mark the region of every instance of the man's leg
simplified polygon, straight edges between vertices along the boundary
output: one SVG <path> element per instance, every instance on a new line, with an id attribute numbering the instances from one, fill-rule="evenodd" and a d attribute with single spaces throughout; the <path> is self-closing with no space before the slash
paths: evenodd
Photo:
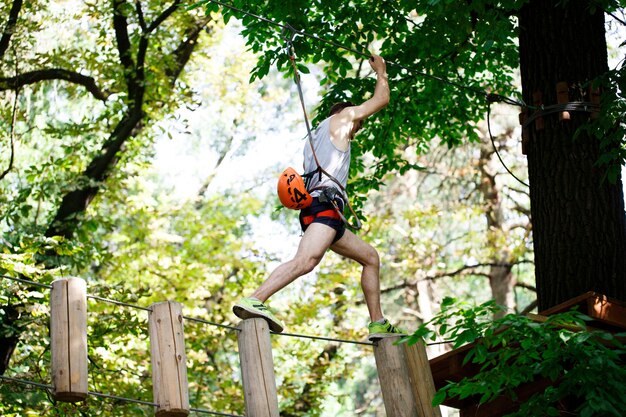
<path id="1" fill-rule="evenodd" d="M 273 271 L 267 279 L 251 296 L 263 302 L 297 278 L 313 270 L 320 261 L 335 237 L 336 231 L 327 225 L 316 223 L 312 223 L 305 231 L 300 241 L 297 252 L 293 259 L 287 262 L 282 264 Z"/>
<path id="2" fill-rule="evenodd" d="M 361 278 L 361 284 L 367 306 L 372 322 L 378 321 L 383 318 L 380 302 L 380 285 L 379 274 L 380 262 L 378 252 L 371 246 L 347 229 L 342 237 L 329 248 L 340 255 L 347 257 L 360 263 L 363 267 Z"/>

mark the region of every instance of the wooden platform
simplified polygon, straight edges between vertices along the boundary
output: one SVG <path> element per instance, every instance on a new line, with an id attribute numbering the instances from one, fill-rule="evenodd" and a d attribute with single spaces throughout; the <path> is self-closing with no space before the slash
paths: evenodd
<path id="1" fill-rule="evenodd" d="M 587 324 L 589 328 L 601 329 L 614 333 L 626 331 L 626 302 L 615 300 L 594 292 L 588 292 L 582 295 L 539 313 L 538 317 L 543 317 L 568 311 L 576 307 L 578 311 L 591 317 L 592 321 Z M 475 344 L 469 344 L 434 358 L 429 361 L 436 389 L 440 389 L 450 381 L 459 381 L 463 378 L 475 375 L 479 370 L 479 366 L 471 363 L 462 366 L 464 357 Z M 461 417 L 498 417 L 514 411 L 517 407 L 507 398 L 499 398 L 489 403 L 478 406 L 478 397 L 471 397 L 463 400 L 447 398 L 443 404 L 461 410 Z M 550 383 L 546 380 L 534 382 L 520 387 L 517 392 L 519 401 L 523 401 L 539 391 L 543 391 Z"/>

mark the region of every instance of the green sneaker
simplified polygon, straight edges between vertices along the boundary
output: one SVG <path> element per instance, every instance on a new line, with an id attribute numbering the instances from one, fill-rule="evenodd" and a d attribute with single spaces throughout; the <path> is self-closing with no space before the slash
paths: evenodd
<path id="1" fill-rule="evenodd" d="M 370 323 L 368 326 L 369 333 L 368 340 L 371 341 L 377 340 L 382 338 L 400 336 L 408 334 L 405 331 L 394 326 L 386 319 L 384 323 L 374 322 Z"/>
<path id="2" fill-rule="evenodd" d="M 233 306 L 233 313 L 238 317 L 242 319 L 246 319 L 258 317 L 264 318 L 268 323 L 270 328 L 273 332 L 280 333 L 283 331 L 283 324 L 274 316 L 266 305 L 260 301 L 250 298 L 242 298 L 238 303 Z"/>

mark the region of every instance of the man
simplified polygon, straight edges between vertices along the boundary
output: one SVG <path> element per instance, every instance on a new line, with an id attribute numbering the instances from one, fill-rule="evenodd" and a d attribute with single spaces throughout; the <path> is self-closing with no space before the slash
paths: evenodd
<path id="1" fill-rule="evenodd" d="M 303 234 L 296 254 L 293 259 L 279 266 L 252 295 L 239 301 L 233 308 L 233 312 L 242 319 L 257 317 L 265 318 L 268 322 L 270 329 L 275 332 L 282 332 L 284 326 L 272 313 L 263 302 L 297 278 L 310 272 L 318 265 L 326 251 L 330 249 L 338 254 L 354 260 L 362 265 L 361 284 L 371 321 L 368 327 L 370 340 L 388 337 L 404 333 L 384 319 L 380 304 L 379 257 L 377 252 L 374 248 L 347 229 L 329 199 L 334 199 L 340 210 L 345 206 L 340 193 L 333 192 L 339 188 L 333 180 L 323 174 L 321 179 L 316 173 L 308 180 L 307 189 L 312 190 L 313 203 L 301 211 L 300 218 Z M 358 106 L 348 102 L 336 104 L 332 107 L 328 118 L 321 122 L 313 135 L 314 157 L 310 144 L 306 144 L 304 150 L 304 172 L 316 171 L 315 155 L 322 167 L 345 187 L 347 182 L 350 160 L 350 143 L 362 125 L 365 119 L 388 105 L 390 95 L 384 58 L 374 54 L 368 61 L 378 77 L 373 97 Z"/>

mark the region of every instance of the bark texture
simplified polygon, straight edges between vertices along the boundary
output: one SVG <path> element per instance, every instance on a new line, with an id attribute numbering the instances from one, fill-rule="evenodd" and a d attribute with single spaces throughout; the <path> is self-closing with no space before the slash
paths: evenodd
<path id="1" fill-rule="evenodd" d="M 544 129 L 538 130 L 534 122 L 530 127 L 530 142 L 527 150 L 534 238 L 539 311 L 589 291 L 596 291 L 622 300 L 626 299 L 626 288 L 624 281 L 626 270 L 626 228 L 621 177 L 614 185 L 604 180 L 604 168 L 596 165 L 600 152 L 599 140 L 583 134 L 574 138 L 575 131 L 589 120 L 589 113 L 572 112 L 570 121 L 559 121 L 558 113 L 543 116 Z M 520 60 L 524 102 L 533 103 L 533 94 L 541 92 L 541 104 L 548 106 L 557 103 L 556 84 L 565 81 L 570 85 L 571 101 L 582 91 L 576 85 L 584 84 L 608 70 L 604 22 L 602 10 L 591 10 L 589 1 L 575 0 L 564 2 L 556 0 L 533 0 L 526 4 L 520 12 Z"/>

